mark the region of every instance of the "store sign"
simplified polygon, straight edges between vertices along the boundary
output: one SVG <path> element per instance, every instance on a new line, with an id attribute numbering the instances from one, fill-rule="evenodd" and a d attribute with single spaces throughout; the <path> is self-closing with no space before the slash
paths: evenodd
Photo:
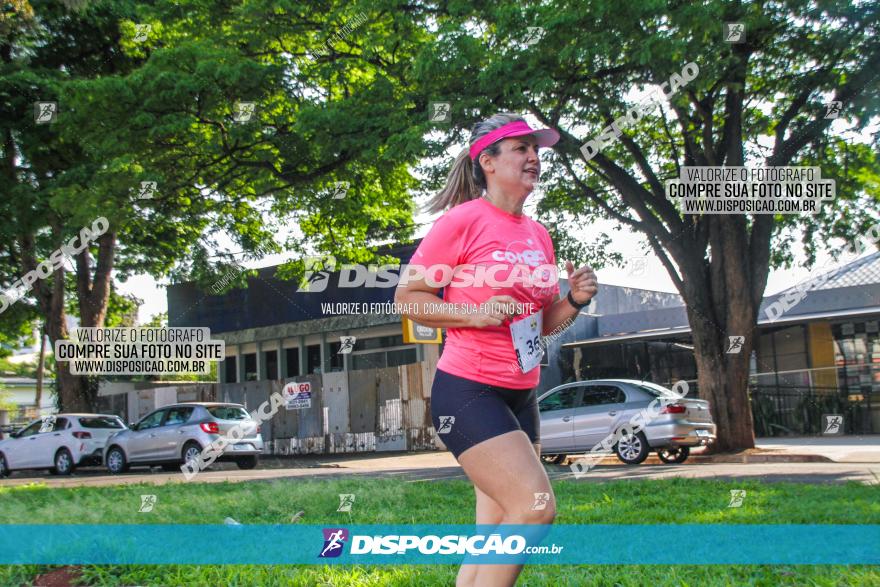
<path id="1" fill-rule="evenodd" d="M 426 344 L 439 344 L 442 342 L 441 329 L 426 326 L 416 323 L 402 315 L 403 338 L 405 344 L 411 344 L 417 343 Z"/>

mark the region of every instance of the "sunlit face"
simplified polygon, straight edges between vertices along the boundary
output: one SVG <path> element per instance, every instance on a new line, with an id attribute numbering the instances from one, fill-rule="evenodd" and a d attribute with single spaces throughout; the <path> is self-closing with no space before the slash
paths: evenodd
<path id="1" fill-rule="evenodd" d="M 540 174 L 540 160 L 538 154 L 538 147 L 536 137 L 529 135 L 505 139 L 499 142 L 500 153 L 494 157 L 483 154 L 480 158 L 487 181 L 487 185 L 505 192 L 519 192 L 530 193 L 538 182 Z"/>

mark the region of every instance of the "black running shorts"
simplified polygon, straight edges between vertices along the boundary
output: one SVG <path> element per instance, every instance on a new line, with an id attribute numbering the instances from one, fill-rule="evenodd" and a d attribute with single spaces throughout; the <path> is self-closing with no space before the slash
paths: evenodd
<path id="1" fill-rule="evenodd" d="M 433 424 L 440 439 L 456 458 L 469 448 L 485 440 L 515 430 L 521 430 L 525 432 L 533 444 L 539 442 L 540 419 L 535 389 L 512 389 L 490 385 L 457 376 L 437 369 L 434 378 L 431 395 L 431 413 Z"/>

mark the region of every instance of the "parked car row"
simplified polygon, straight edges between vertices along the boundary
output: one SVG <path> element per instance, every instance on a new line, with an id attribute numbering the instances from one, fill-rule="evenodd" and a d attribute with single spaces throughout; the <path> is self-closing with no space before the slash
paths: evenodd
<path id="1" fill-rule="evenodd" d="M 60 414 L 35 421 L 0 442 L 0 478 L 14 470 L 47 469 L 54 474 L 67 475 L 80 465 L 101 464 L 112 474 L 124 473 L 129 467 L 160 465 L 168 471 L 178 470 L 182 464 L 197 459 L 202 450 L 238 425 L 244 431 L 243 438 L 230 441 L 218 460 L 234 461 L 241 469 L 254 469 L 264 448 L 260 428 L 241 404 L 217 402 L 185 402 L 162 407 L 148 414 L 137 423 L 126 426 L 117 416 L 104 414 Z M 606 379 L 567 383 L 545 392 L 538 398 L 541 424 L 542 460 L 559 464 L 572 454 L 589 452 L 605 439 L 617 433 L 637 414 L 659 399 L 666 399 L 661 409 L 652 412 L 645 426 L 633 434 L 620 435 L 611 449 L 626 464 L 641 464 L 653 450 L 666 463 L 682 463 L 688 458 L 691 447 L 715 442 L 716 432 L 708 401 L 676 396 L 671 390 L 650 382 L 624 379 Z"/>
<path id="2" fill-rule="evenodd" d="M 562 463 L 568 455 L 588 453 L 607 438 L 614 439 L 616 433 L 619 438 L 612 448 L 618 459 L 627 464 L 640 464 L 654 450 L 665 463 L 682 463 L 688 458 L 691 447 L 706 445 L 716 440 L 716 426 L 711 417 L 709 401 L 685 397 L 680 399 L 672 390 L 650 382 L 625 379 L 605 379 L 566 383 L 544 393 L 538 398 L 541 424 L 541 438 L 542 460 L 557 464 Z M 634 434 L 618 434 L 633 417 L 656 400 L 666 398 L 653 409 L 647 411 L 646 425 Z"/>
<path id="3" fill-rule="evenodd" d="M 165 406 L 146 415 L 138 422 L 126 426 L 118 416 L 105 414 L 59 414 L 34 421 L 0 441 L 0 478 L 15 470 L 47 469 L 53 474 L 68 475 L 81 465 L 104 465 L 111 474 L 123 473 L 131 466 L 147 466 L 160 465 L 167 470 L 177 470 L 186 462 L 196 459 L 203 449 L 238 425 L 245 432 L 242 438 L 230 441 L 219 460 L 232 460 L 242 469 L 254 469 L 263 450 L 263 442 L 258 425 L 242 405 L 217 402 L 189 402 Z"/>
<path id="4" fill-rule="evenodd" d="M 55 474 L 66 475 L 71 473 L 76 466 L 83 464 L 100 464 L 105 443 L 111 435 L 125 428 L 123 423 L 117 416 L 102 414 L 60 414 L 34 421 L 21 430 L 11 434 L 9 438 L 0 442 L 0 476 L 7 475 L 10 471 L 20 469 L 38 469 L 45 468 Z"/>

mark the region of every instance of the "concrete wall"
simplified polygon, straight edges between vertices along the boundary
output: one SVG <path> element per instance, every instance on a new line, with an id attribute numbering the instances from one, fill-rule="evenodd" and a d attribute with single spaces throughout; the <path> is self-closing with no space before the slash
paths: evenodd
<path id="1" fill-rule="evenodd" d="M 270 420 L 261 423 L 261 433 L 266 443 L 265 453 L 283 455 L 314 453 L 362 452 L 390 450 L 417 450 L 442 448 L 434 430 L 430 416 L 430 390 L 438 356 L 438 346 L 426 345 L 421 351 L 425 359 L 418 363 L 393 367 L 309 375 L 283 380 L 266 380 L 224 384 L 216 383 L 185 384 L 127 391 L 113 395 L 100 395 L 101 412 L 118 414 L 129 422 L 136 421 L 153 409 L 179 401 L 219 401 L 241 403 L 250 412 L 256 410 L 276 392 L 281 392 L 286 382 L 310 382 L 312 390 L 311 405 L 306 408 L 289 410 L 282 406 Z"/>

